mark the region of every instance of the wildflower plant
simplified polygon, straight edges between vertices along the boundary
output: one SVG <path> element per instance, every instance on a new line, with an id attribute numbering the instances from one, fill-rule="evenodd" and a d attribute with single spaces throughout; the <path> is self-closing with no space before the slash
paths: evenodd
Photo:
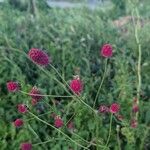
<path id="1" fill-rule="evenodd" d="M 12 78 L 8 76 L 6 82 L 5 87 L 9 102 L 13 108 L 12 116 L 8 116 L 6 120 L 11 120 L 8 124 L 12 123 L 13 135 L 13 139 L 19 140 L 12 146 L 18 149 L 24 150 L 45 149 L 80 149 L 96 150 L 121 149 L 133 149 L 141 143 L 140 148 L 143 149 L 145 141 L 149 131 L 148 127 L 142 124 L 141 109 L 142 104 L 140 95 L 142 83 L 141 74 L 141 45 L 139 37 L 139 33 L 140 29 L 138 25 L 139 23 L 138 9 L 134 7 L 133 15 L 136 14 L 138 19 L 135 21 L 133 16 L 136 45 L 138 49 L 138 62 L 132 66 L 127 63 L 124 48 L 120 42 L 116 43 L 115 36 L 109 37 L 110 32 L 114 31 L 114 27 L 107 31 L 104 29 L 107 28 L 106 23 L 101 24 L 102 31 L 95 25 L 97 31 L 90 35 L 89 27 L 91 23 L 88 18 L 82 22 L 88 22 L 87 27 L 81 25 L 82 34 L 75 23 L 60 32 L 56 32 L 54 28 L 60 28 L 64 20 L 58 19 L 61 23 L 51 27 L 51 24 L 47 23 L 47 26 L 56 33 L 52 36 L 51 32 L 46 32 L 42 28 L 45 23 L 39 21 L 35 19 L 34 21 L 29 19 L 30 26 L 35 25 L 37 29 L 34 33 L 34 42 L 26 41 L 29 45 L 19 46 L 15 49 L 10 40 L 5 37 L 5 41 L 9 46 L 0 48 L 7 51 L 3 54 L 11 55 L 10 51 L 17 56 L 9 59 L 4 57 L 11 65 L 9 71 L 13 70 L 12 66 L 16 64 L 15 76 Z M 73 43 L 76 30 L 82 38 Z M 41 36 L 44 33 L 43 37 L 48 36 L 48 46 L 45 45 L 46 41 L 44 37 L 40 42 L 37 37 Z M 92 37 L 100 38 L 99 35 L 106 37 L 99 42 Z M 144 140 L 137 131 L 143 132 L 144 129 Z M 66 34 L 72 38 L 72 42 L 67 36 L 64 40 L 63 38 Z M 129 78 L 135 72 L 133 79 Z M 102 20 L 96 20 L 97 24 Z M 111 24 L 107 23 L 109 29 Z M 61 11 L 60 14 L 65 19 Z M 57 20 L 52 18 L 52 22 Z M 72 18 L 68 18 L 67 23 Z M 91 29 L 95 32 L 95 27 Z M 137 68 L 137 73 L 134 68 L 135 67 Z M 138 144 L 137 139 L 141 141 Z M 31 48 L 35 46 L 39 48 Z M 85 49 L 84 53 L 81 49 Z M 84 31 L 85 27 L 88 30 Z M 24 28 L 21 29 L 22 33 Z M 38 30 L 39 28 L 43 31 Z M 124 50 L 119 49 L 120 47 Z M 20 61 L 19 63 L 14 63 Z M 136 76 L 138 80 L 136 81 Z"/>

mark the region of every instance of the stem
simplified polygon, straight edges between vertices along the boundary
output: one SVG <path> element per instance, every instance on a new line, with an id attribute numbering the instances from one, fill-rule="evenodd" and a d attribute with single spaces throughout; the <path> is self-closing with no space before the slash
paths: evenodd
<path id="1" fill-rule="evenodd" d="M 111 113 L 110 119 L 109 132 L 106 144 L 104 150 L 105 150 L 109 142 L 111 134 L 112 122 L 112 120 L 113 114 Z"/>
<path id="2" fill-rule="evenodd" d="M 74 94 L 78 99 L 79 100 L 86 106 L 96 114 L 95 110 L 89 105 L 87 103 L 86 104 L 82 98 L 81 98 L 76 94 Z M 70 87 L 66 81 L 65 81 L 61 75 L 56 69 L 53 65 L 49 64 L 52 68 L 59 76 L 62 80 L 67 86 L 70 90 Z M 65 85 L 59 81 L 59 80 L 54 77 L 53 78 L 54 80 L 61 85 L 62 85 L 62 86 L 66 92 L 70 95 L 73 95 L 67 90 L 69 89 L 66 89 Z M 47 76 L 51 77 L 53 76 L 50 76 L 48 72 L 46 71 L 40 66 L 33 62 L 38 68 L 44 72 Z M 27 59 L 28 58 L 30 60 L 28 57 L 28 55 L 24 52 L 22 52 L 22 51 L 15 48 L 11 48 L 13 47 L 9 48 L 15 51 L 19 52 L 25 55 Z M 4 48 L 2 47 L 0 47 L 0 48 Z"/>
<path id="3" fill-rule="evenodd" d="M 71 138 L 66 134 L 59 129 L 55 127 L 47 122 L 41 119 L 34 114 L 30 112 L 29 112 L 34 118 L 47 125 L 54 129 L 63 135 L 71 141 L 77 145 L 83 148 L 87 149 L 89 148 L 87 148 L 74 140 Z"/>
<path id="4" fill-rule="evenodd" d="M 70 87 L 66 81 L 65 81 L 61 75 L 57 70 L 52 64 L 49 64 L 51 68 L 55 71 L 62 80 L 64 83 L 64 85 L 65 83 L 67 87 L 71 90 Z M 83 101 L 83 99 L 76 94 L 74 92 L 74 94 L 81 102 L 95 113 L 95 110 L 89 105 Z"/>
<path id="5" fill-rule="evenodd" d="M 117 133 L 117 140 L 118 146 L 118 150 L 121 150 L 121 145 L 120 141 L 119 132 L 120 128 L 118 126 Z"/>
<path id="6" fill-rule="evenodd" d="M 58 97 L 63 98 L 74 97 L 76 96 L 68 96 L 54 95 L 47 95 L 43 94 L 45 95 L 41 94 L 31 94 L 20 90 L 21 93 L 31 96 L 37 96 L 50 97 Z"/>
<path id="7" fill-rule="evenodd" d="M 141 62 L 142 56 L 141 45 L 139 37 L 139 32 L 141 27 L 140 26 L 140 18 L 139 13 L 137 8 L 135 7 L 133 11 L 132 12 L 132 16 L 134 28 L 135 34 L 135 38 L 138 49 L 138 57 L 137 72 L 137 76 L 138 80 L 137 85 L 137 105 L 139 105 L 140 94 L 142 81 L 141 80 Z M 134 11 L 135 11 L 137 18 L 137 22 L 135 23 L 134 15 Z M 138 120 L 138 111 L 136 114 L 136 120 Z"/>
<path id="8" fill-rule="evenodd" d="M 36 117 L 40 117 L 51 113 L 53 111 L 49 111 L 49 112 L 39 115 Z M 34 117 L 28 119 L 27 118 L 25 122 L 27 122 L 34 119 Z"/>
<path id="9" fill-rule="evenodd" d="M 43 142 L 42 142 L 34 144 L 31 144 L 34 146 L 46 144 L 55 140 L 55 141 L 58 140 L 63 140 L 59 138 L 54 138 Z"/>
<path id="10" fill-rule="evenodd" d="M 103 76 L 99 87 L 97 93 L 93 104 L 93 108 L 94 108 L 98 97 L 103 83 L 104 81 L 107 69 L 107 58 L 105 62 L 105 67 Z"/>

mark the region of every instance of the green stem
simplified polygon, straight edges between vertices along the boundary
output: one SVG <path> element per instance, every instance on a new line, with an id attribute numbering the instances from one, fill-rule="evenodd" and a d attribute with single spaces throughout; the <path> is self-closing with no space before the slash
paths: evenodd
<path id="1" fill-rule="evenodd" d="M 70 97 L 68 98 L 72 97 L 76 97 L 74 96 L 68 96 L 54 95 L 47 95 L 43 94 L 45 95 L 41 94 L 31 94 L 20 90 L 21 93 L 31 96 L 37 96 L 50 97 L 55 97 L 66 98 Z"/>
<path id="2" fill-rule="evenodd" d="M 121 145 L 120 141 L 119 132 L 120 128 L 118 126 L 117 133 L 117 140 L 118 146 L 118 150 L 121 150 Z"/>
<path id="3" fill-rule="evenodd" d="M 106 144 L 104 150 L 106 149 L 110 139 L 111 133 L 112 124 L 112 120 L 113 114 L 111 112 L 110 121 L 109 128 L 109 132 Z"/>
<path id="4" fill-rule="evenodd" d="M 71 138 L 66 134 L 59 129 L 55 127 L 47 122 L 41 119 L 34 114 L 30 112 L 29 112 L 34 118 L 47 125 L 54 129 L 63 135 L 70 140 L 70 141 L 83 148 L 87 149 L 89 148 L 87 148 L 74 140 Z"/>
<path id="5" fill-rule="evenodd" d="M 42 142 L 34 144 L 31 144 L 34 146 L 43 145 L 53 141 L 59 140 L 58 141 L 63 139 L 59 138 L 54 138 L 43 142 Z M 66 140 L 66 139 L 65 138 L 65 140 Z"/>
<path id="6" fill-rule="evenodd" d="M 52 64 L 49 64 L 51 68 L 55 71 L 62 80 L 67 87 L 71 90 L 69 85 L 68 84 L 63 78 L 59 72 L 57 70 Z M 84 102 L 84 101 L 81 97 L 74 93 L 75 96 L 86 106 L 95 113 L 95 111 L 91 106 Z"/>
<path id="7" fill-rule="evenodd" d="M 49 64 L 52 68 L 59 76 L 69 89 L 70 89 L 70 87 L 66 81 L 65 81 L 61 75 L 53 65 Z M 96 114 L 95 111 L 91 106 L 84 102 L 85 101 L 76 94 L 74 94 L 78 99 L 79 100 L 86 106 Z M 63 83 L 62 83 L 57 79 L 54 77 L 53 78 L 54 80 L 62 86 L 69 95 L 72 95 L 68 90 Z M 28 58 L 30 60 L 28 57 L 28 55 L 24 52 L 22 52 L 22 51 L 15 48 L 11 48 L 13 47 L 9 48 L 15 51 L 19 52 L 25 55 L 27 59 Z M 40 66 L 35 63 L 36 66 L 41 70 L 48 76 L 51 77 L 53 76 L 50 76 L 48 72 L 46 71 Z M 2 48 L 1 46 L 0 48 Z"/>
<path id="8" fill-rule="evenodd" d="M 93 104 L 93 108 L 95 108 L 95 105 L 100 92 L 102 86 L 106 75 L 107 69 L 107 60 L 106 58 L 105 64 L 104 73 L 99 87 L 97 93 Z"/>
<path id="9" fill-rule="evenodd" d="M 137 105 L 139 105 L 140 94 L 142 81 L 141 80 L 141 62 L 142 56 L 141 45 L 139 36 L 140 26 L 140 18 L 139 13 L 137 7 L 134 7 L 133 11 L 132 12 L 132 18 L 134 27 L 135 37 L 136 42 L 138 49 L 138 57 L 137 72 L 137 76 L 138 80 L 137 85 Z M 134 11 L 137 17 L 137 22 L 135 22 L 134 15 Z M 138 120 L 138 114 L 139 114 L 137 111 L 136 116 L 136 120 Z"/>

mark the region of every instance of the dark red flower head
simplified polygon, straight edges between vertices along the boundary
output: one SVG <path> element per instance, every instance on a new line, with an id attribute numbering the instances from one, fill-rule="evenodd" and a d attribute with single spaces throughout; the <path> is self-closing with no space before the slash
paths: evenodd
<path id="1" fill-rule="evenodd" d="M 137 104 L 134 104 L 132 108 L 132 110 L 135 114 L 136 113 L 139 111 L 139 108 Z"/>
<path id="2" fill-rule="evenodd" d="M 42 94 L 41 93 L 40 90 L 36 87 L 34 86 L 31 90 L 29 94 L 33 99 L 38 101 L 42 99 L 44 97 L 40 95 Z"/>
<path id="3" fill-rule="evenodd" d="M 32 106 L 35 106 L 38 102 L 38 100 L 34 99 L 32 99 L 31 102 Z"/>
<path id="4" fill-rule="evenodd" d="M 27 142 L 26 143 L 22 143 L 21 146 L 21 150 L 32 150 L 32 144 Z"/>
<path id="5" fill-rule="evenodd" d="M 18 104 L 18 111 L 21 113 L 26 113 L 27 111 L 27 106 L 24 104 Z"/>
<path id="6" fill-rule="evenodd" d="M 31 50 L 30 48 L 28 55 L 31 60 L 35 63 L 42 66 L 47 66 L 51 61 L 49 56 L 42 50 L 36 48 L 32 48 Z"/>
<path id="7" fill-rule="evenodd" d="M 18 82 L 10 81 L 11 82 L 7 82 L 7 88 L 9 92 L 15 92 L 19 90 L 20 88 L 20 84 L 19 86 Z"/>
<path id="8" fill-rule="evenodd" d="M 83 85 L 82 81 L 78 78 L 71 80 L 70 85 L 70 89 L 76 94 L 80 94 L 81 93 L 83 89 Z"/>
<path id="9" fill-rule="evenodd" d="M 119 112 L 120 108 L 120 105 L 116 103 L 113 103 L 110 107 L 110 112 L 115 114 L 115 113 Z"/>
<path id="10" fill-rule="evenodd" d="M 16 119 L 14 122 L 14 126 L 17 127 L 21 127 L 24 123 L 22 119 Z"/>
<path id="11" fill-rule="evenodd" d="M 98 111 L 101 113 L 105 113 L 109 112 L 109 108 L 105 105 L 102 105 L 100 106 Z"/>
<path id="12" fill-rule="evenodd" d="M 131 126 L 132 128 L 136 128 L 138 125 L 138 124 L 137 120 L 133 119 L 131 121 Z"/>
<path id="13" fill-rule="evenodd" d="M 113 49 L 111 45 L 109 44 L 104 44 L 101 50 L 101 54 L 102 56 L 107 58 L 112 57 L 112 53 Z"/>
<path id="14" fill-rule="evenodd" d="M 74 125 L 73 121 L 70 121 L 67 125 L 68 129 L 72 129 L 70 130 L 74 129 Z"/>
<path id="15" fill-rule="evenodd" d="M 55 122 L 54 123 L 55 127 L 59 128 L 63 126 L 64 124 L 62 119 L 58 116 L 55 117 Z"/>

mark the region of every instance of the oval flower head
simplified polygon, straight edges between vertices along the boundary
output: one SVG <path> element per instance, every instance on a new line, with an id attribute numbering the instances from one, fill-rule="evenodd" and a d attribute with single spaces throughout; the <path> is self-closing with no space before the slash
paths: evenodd
<path id="1" fill-rule="evenodd" d="M 109 112 L 109 107 L 108 107 L 105 105 L 101 105 L 98 110 L 100 113 L 105 113 Z"/>
<path id="2" fill-rule="evenodd" d="M 17 108 L 18 106 L 18 111 L 21 113 L 26 113 L 27 111 L 27 106 L 24 104 L 18 104 Z"/>
<path id="3" fill-rule="evenodd" d="M 102 48 L 100 53 L 101 53 L 102 56 L 107 58 L 112 57 L 112 53 L 113 49 L 111 45 L 109 44 L 104 44 Z"/>
<path id="4" fill-rule="evenodd" d="M 26 143 L 22 143 L 21 146 L 21 150 L 32 150 L 32 144 L 27 142 Z"/>
<path id="5" fill-rule="evenodd" d="M 134 104 L 132 108 L 132 110 L 135 114 L 136 113 L 139 111 L 139 108 L 137 104 Z"/>
<path id="6" fill-rule="evenodd" d="M 16 119 L 14 122 L 14 126 L 17 127 L 21 127 L 24 123 L 22 119 Z"/>
<path id="7" fill-rule="evenodd" d="M 136 119 L 132 119 L 130 124 L 132 128 L 136 128 L 138 125 L 138 123 Z"/>
<path id="8" fill-rule="evenodd" d="M 33 99 L 31 101 L 32 106 L 33 106 L 37 105 L 38 101 L 39 100 Z"/>
<path id="9" fill-rule="evenodd" d="M 16 91 L 20 90 L 20 86 L 18 82 L 10 81 L 11 82 L 7 82 L 7 88 L 9 92 L 18 92 Z"/>
<path id="10" fill-rule="evenodd" d="M 29 93 L 29 94 L 32 98 L 33 99 L 38 101 L 42 99 L 44 97 L 40 95 L 42 94 L 41 93 L 39 89 L 35 86 L 34 86 Z"/>
<path id="11" fill-rule="evenodd" d="M 31 50 L 30 48 L 28 55 L 31 60 L 35 63 L 42 66 L 47 66 L 51 61 L 49 56 L 42 50 L 36 48 L 32 48 Z"/>
<path id="12" fill-rule="evenodd" d="M 74 93 L 79 95 L 82 91 L 83 89 L 83 84 L 79 77 L 77 76 L 76 75 L 75 79 L 71 80 L 70 84 L 70 88 L 72 91 Z"/>
<path id="13" fill-rule="evenodd" d="M 56 128 L 59 128 L 63 126 L 64 124 L 62 119 L 58 116 L 57 117 L 56 115 L 54 124 Z"/>
<path id="14" fill-rule="evenodd" d="M 116 103 L 113 103 L 110 107 L 110 112 L 114 114 L 119 112 L 120 108 L 120 105 Z"/>

